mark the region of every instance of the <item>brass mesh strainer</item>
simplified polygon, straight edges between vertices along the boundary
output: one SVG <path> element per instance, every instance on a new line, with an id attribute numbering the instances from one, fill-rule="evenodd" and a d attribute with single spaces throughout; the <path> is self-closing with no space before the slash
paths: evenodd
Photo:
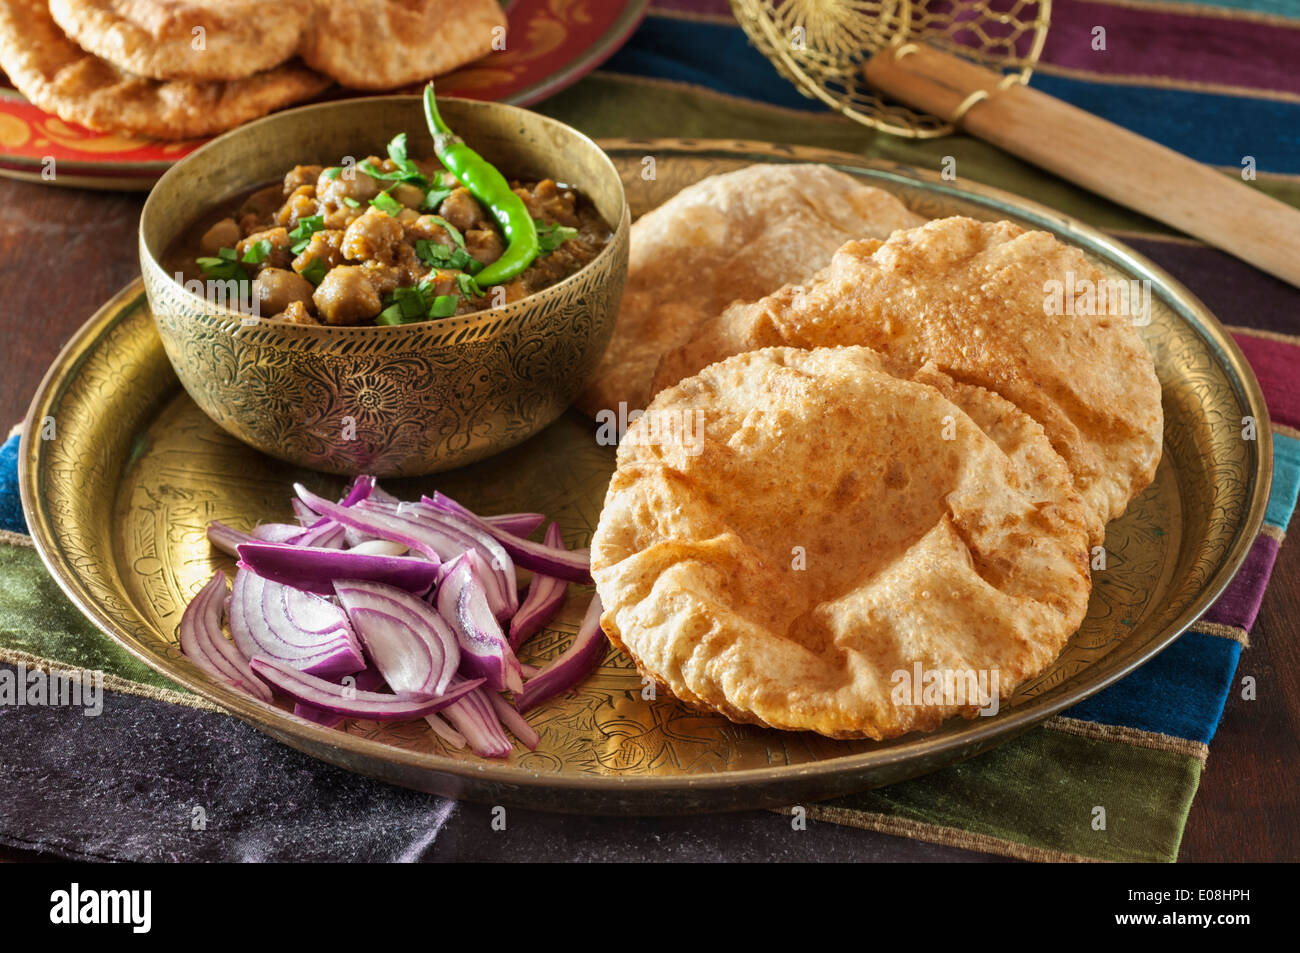
<path id="1" fill-rule="evenodd" d="M 805 96 L 820 99 L 855 120 L 893 134 L 916 138 L 933 138 L 954 131 L 950 122 L 881 98 L 866 82 L 861 71 L 864 62 L 881 49 L 920 40 L 1027 82 L 1042 50 L 1050 18 L 1051 0 L 730 0 L 733 12 L 750 39 Z"/>

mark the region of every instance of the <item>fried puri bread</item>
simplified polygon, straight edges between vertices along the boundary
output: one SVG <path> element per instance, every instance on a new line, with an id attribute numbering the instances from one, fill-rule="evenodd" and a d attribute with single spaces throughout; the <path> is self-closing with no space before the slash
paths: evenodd
<path id="1" fill-rule="evenodd" d="M 826 268 L 804 285 L 788 285 L 756 303 L 736 305 L 700 326 L 692 339 L 664 358 L 656 374 L 655 389 L 668 386 L 729 355 L 774 345 L 805 347 L 866 344 L 914 368 L 930 361 L 959 381 L 982 386 L 1006 398 L 1037 420 L 1069 467 L 1091 517 L 1091 540 L 1101 542 L 1105 523 L 1123 513 L 1129 501 L 1152 481 L 1162 450 L 1161 392 L 1152 361 L 1128 313 L 1089 313 L 1085 281 L 1100 289 L 1105 277 L 1081 252 L 1040 231 L 1027 231 L 1010 222 L 984 223 L 961 217 L 936 220 L 881 242 L 850 242 L 840 249 Z M 1048 307 L 1050 281 L 1077 290 L 1076 307 Z"/>
<path id="2" fill-rule="evenodd" d="M 803 280 L 828 263 L 835 250 L 848 239 L 885 238 L 896 229 L 914 227 L 924 221 L 891 195 L 827 166 L 812 164 L 762 164 L 711 177 L 691 185 L 632 225 L 628 278 L 613 337 L 604 357 L 577 405 L 591 417 L 624 401 L 630 409 L 644 408 L 651 397 L 650 385 L 656 365 L 667 351 L 685 342 L 698 322 L 714 316 L 734 301 L 754 301 L 789 282 Z"/>
<path id="3" fill-rule="evenodd" d="M 349 0 L 345 2 L 318 2 L 298 50 L 307 64 L 343 84 L 358 89 L 388 89 L 440 75 L 488 54 L 507 21 L 496 0 Z"/>
<path id="4" fill-rule="evenodd" d="M 241 80 L 201 82 L 152 80 L 124 73 L 70 41 L 51 18 L 47 4 L 41 0 L 0 0 L 0 65 L 20 92 L 42 109 L 95 130 L 164 139 L 182 139 L 214 134 L 314 95 L 329 85 L 327 79 L 299 65 L 282 65 Z"/>
<path id="5" fill-rule="evenodd" d="M 49 12 L 56 24 L 83 49 L 123 70 L 145 78 L 204 81 L 240 79 L 281 64 L 294 55 L 311 9 L 309 0 L 277 0 L 272 4 L 261 0 L 49 0 Z"/>
<path id="6" fill-rule="evenodd" d="M 1086 516 L 1067 469 L 1038 424 L 1008 402 L 979 387 L 955 382 L 929 365 L 912 372 L 866 347 L 813 349 L 770 348 L 731 357 L 660 393 L 623 439 L 591 551 L 604 631 L 650 677 L 686 704 L 720 712 L 733 720 L 838 737 L 886 738 L 936 727 L 946 716 L 975 713 L 970 696 L 923 703 L 898 696 L 899 672 L 983 673 L 999 699 L 1050 665 L 1084 616 L 1090 590 Z"/>

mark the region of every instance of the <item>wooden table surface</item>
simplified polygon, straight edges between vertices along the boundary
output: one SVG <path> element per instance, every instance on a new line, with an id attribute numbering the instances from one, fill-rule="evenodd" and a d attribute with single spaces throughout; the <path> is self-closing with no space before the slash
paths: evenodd
<path id="1" fill-rule="evenodd" d="M 1297 804 L 1297 769 L 1300 759 L 1300 624 L 1300 545 L 1283 545 L 1264 604 L 1236 677 L 1253 676 L 1258 686 L 1256 701 L 1242 701 L 1239 686 L 1231 692 L 1186 829 L 1180 856 L 1183 861 L 1255 861 L 1300 859 L 1300 808 Z M 42 376 L 64 343 L 106 299 L 137 276 L 136 230 L 143 194 L 98 192 L 0 180 L 0 206 L 8 210 L 0 224 L 0 338 L 4 364 L 0 376 L 0 419 L 8 425 L 20 421 Z M 30 854 L 0 851 L 0 859 L 33 859 Z"/>

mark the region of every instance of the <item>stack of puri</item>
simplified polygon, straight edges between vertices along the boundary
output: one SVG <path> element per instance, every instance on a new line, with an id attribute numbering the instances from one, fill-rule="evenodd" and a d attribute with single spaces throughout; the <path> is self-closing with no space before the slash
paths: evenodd
<path id="1" fill-rule="evenodd" d="M 1053 663 L 1084 617 L 1091 589 L 1090 558 L 1112 520 L 1153 480 L 1161 454 L 1163 415 L 1155 367 L 1128 314 L 1096 314 L 1096 307 L 1049 307 L 1053 281 L 1082 293 L 1106 277 L 1077 249 L 1009 222 L 918 218 L 890 196 L 825 166 L 755 166 L 695 184 L 634 224 L 628 291 L 605 363 L 585 390 L 583 410 L 646 409 L 624 436 L 591 550 L 606 634 L 633 658 L 641 672 L 690 706 L 719 712 L 733 720 L 842 738 L 889 738 L 993 709 Z M 991 697 L 921 697 L 899 689 L 901 672 L 982 675 Z M 665 281 L 664 267 L 694 281 Z"/>
<path id="2" fill-rule="evenodd" d="M 384 90 L 428 79 L 485 55 L 506 18 L 493 0 L 181 0 L 0 0 L 0 66 L 18 90 L 43 110 L 98 131 L 158 139 L 186 139 L 216 134 L 285 106 L 314 97 L 335 82 L 357 89 Z"/>

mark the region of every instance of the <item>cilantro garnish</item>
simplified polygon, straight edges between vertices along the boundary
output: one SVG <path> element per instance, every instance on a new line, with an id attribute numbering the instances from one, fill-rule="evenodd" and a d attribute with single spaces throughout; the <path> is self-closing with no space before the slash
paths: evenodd
<path id="1" fill-rule="evenodd" d="M 388 191 L 383 191 L 377 196 L 370 200 L 370 204 L 375 207 L 391 216 L 398 214 L 403 208 L 402 204 L 392 197 Z"/>
<path id="2" fill-rule="evenodd" d="M 428 186 L 428 179 L 419 169 L 414 162 L 407 157 L 407 138 L 405 133 L 400 133 L 388 144 L 387 151 L 390 159 L 396 168 L 391 172 L 383 171 L 368 159 L 356 166 L 359 170 L 373 178 L 397 182 L 411 182 L 422 187 Z"/>
<path id="3" fill-rule="evenodd" d="M 308 246 L 312 235 L 324 228 L 323 216 L 319 214 L 301 218 L 293 230 L 287 234 L 292 243 L 291 250 L 295 255 L 300 254 Z"/>
<path id="4" fill-rule="evenodd" d="M 322 258 L 316 257 L 311 260 L 307 265 L 302 268 L 300 274 L 314 285 L 319 285 L 325 276 L 329 269 Z"/>
<path id="5" fill-rule="evenodd" d="M 539 243 L 539 257 L 552 253 L 566 241 L 577 237 L 578 233 L 577 229 L 559 224 L 547 224 L 536 218 Z"/>

